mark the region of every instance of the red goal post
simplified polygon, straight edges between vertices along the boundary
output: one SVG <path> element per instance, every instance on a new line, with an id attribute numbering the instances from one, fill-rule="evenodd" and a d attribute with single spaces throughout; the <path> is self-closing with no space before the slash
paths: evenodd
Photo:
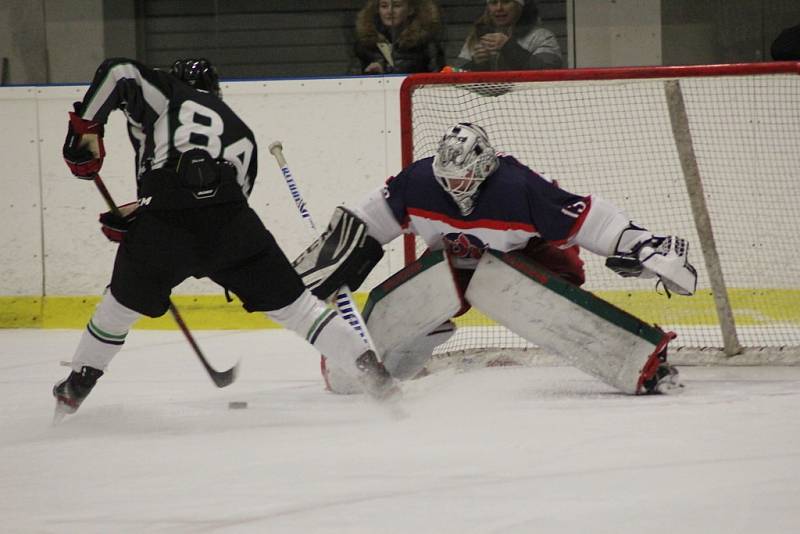
<path id="1" fill-rule="evenodd" d="M 800 362 L 800 133 L 800 62 L 661 67 L 640 67 L 535 71 L 412 74 L 403 81 L 400 93 L 403 166 L 432 155 L 446 127 L 458 121 L 476 122 L 486 129 L 495 148 L 509 153 L 574 193 L 599 195 L 622 207 L 635 221 L 657 232 L 681 235 L 691 242 L 690 258 L 699 272 L 698 292 L 694 297 L 667 296 L 655 293 L 652 281 L 622 279 L 603 266 L 603 259 L 585 251 L 587 289 L 646 320 L 679 332 L 675 344 L 689 361 L 727 360 L 745 363 Z M 528 350 L 534 348 L 473 310 L 458 321 L 461 331 L 442 351 Z M 404 248 L 407 262 L 420 254 L 420 244 L 407 235 Z"/>

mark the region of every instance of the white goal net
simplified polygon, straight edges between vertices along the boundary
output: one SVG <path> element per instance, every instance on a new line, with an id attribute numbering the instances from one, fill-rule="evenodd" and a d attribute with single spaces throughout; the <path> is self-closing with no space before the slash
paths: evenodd
<path id="1" fill-rule="evenodd" d="M 680 235 L 691 241 L 690 258 L 699 275 L 697 295 L 689 298 L 656 293 L 653 280 L 624 279 L 604 267 L 603 258 L 582 252 L 588 278 L 584 288 L 649 322 L 679 333 L 673 345 L 688 354 L 738 355 L 737 362 L 797 361 L 800 348 L 800 105 L 800 63 L 764 63 L 760 64 L 488 73 L 423 74 L 407 77 L 400 92 L 404 164 L 432 155 L 445 129 L 454 122 L 471 121 L 485 127 L 495 148 L 508 153 L 573 193 L 598 195 L 623 208 L 633 220 L 656 232 Z M 460 331 L 441 351 L 512 349 L 528 348 L 528 344 L 473 310 L 458 320 Z M 407 261 L 419 255 L 422 244 L 406 243 Z"/>

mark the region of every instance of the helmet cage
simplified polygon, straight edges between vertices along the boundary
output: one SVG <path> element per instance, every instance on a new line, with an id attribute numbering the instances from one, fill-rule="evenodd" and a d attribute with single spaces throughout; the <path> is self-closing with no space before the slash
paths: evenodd
<path id="1" fill-rule="evenodd" d="M 442 138 L 433 161 L 433 172 L 438 183 L 452 198 L 463 215 L 467 215 L 473 211 L 480 185 L 494 172 L 499 164 L 494 150 L 490 145 L 485 131 L 479 126 L 468 123 L 459 123 L 448 130 Z"/>

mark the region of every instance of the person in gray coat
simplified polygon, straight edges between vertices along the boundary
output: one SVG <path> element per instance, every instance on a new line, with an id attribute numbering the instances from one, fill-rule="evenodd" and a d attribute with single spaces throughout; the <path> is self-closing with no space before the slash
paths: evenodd
<path id="1" fill-rule="evenodd" d="M 538 25 L 539 17 L 538 8 L 533 0 L 487 0 L 487 6 L 482 16 L 476 21 L 459 54 L 460 69 L 471 71 L 549 69 L 563 67 L 562 53 L 556 37 L 553 32 Z"/>

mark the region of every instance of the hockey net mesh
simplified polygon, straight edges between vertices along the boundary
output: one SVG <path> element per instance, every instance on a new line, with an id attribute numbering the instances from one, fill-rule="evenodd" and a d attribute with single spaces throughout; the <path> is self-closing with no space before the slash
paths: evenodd
<path id="1" fill-rule="evenodd" d="M 445 128 L 459 121 L 475 122 L 485 127 L 496 150 L 507 152 L 571 192 L 600 196 L 623 208 L 633 220 L 654 231 L 682 236 L 691 241 L 690 258 L 699 274 L 697 295 L 689 297 L 657 295 L 652 280 L 623 279 L 604 267 L 604 259 L 583 251 L 587 280 L 584 288 L 649 322 L 679 333 L 673 346 L 685 349 L 719 350 L 723 338 L 672 130 L 664 90 L 666 76 L 656 78 L 652 68 L 639 79 L 626 72 L 625 78 L 578 80 L 547 80 L 544 73 L 530 73 L 531 80 L 519 79 L 525 74 L 513 73 L 507 81 L 497 72 L 477 82 L 474 75 L 452 75 L 449 83 L 431 83 L 431 75 L 407 78 L 403 91 L 404 163 L 433 155 Z M 728 76 L 695 71 L 680 81 L 716 244 L 741 346 L 761 351 L 796 353 L 800 343 L 800 209 L 800 97 L 800 77 L 794 72 L 748 74 L 745 70 Z M 460 332 L 437 352 L 532 348 L 527 342 L 473 310 L 457 320 Z M 424 246 L 418 239 L 414 255 L 420 254 Z M 602 70 L 593 70 L 592 79 L 602 75 Z"/>

